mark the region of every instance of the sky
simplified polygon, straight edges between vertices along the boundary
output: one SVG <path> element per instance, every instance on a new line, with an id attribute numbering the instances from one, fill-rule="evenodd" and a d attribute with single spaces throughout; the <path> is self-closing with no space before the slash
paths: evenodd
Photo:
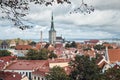
<path id="1" fill-rule="evenodd" d="M 55 29 L 57 32 L 57 36 L 62 36 L 67 39 L 71 38 L 88 39 L 95 39 L 114 38 L 120 38 L 120 0 L 83 0 L 89 5 L 90 5 L 94 6 L 95 10 L 95 11 L 90 14 L 86 14 L 86 15 L 79 13 L 74 13 L 70 14 L 71 11 L 81 5 L 81 0 L 69 0 L 73 3 L 71 5 L 64 3 L 66 4 L 59 5 L 61 4 L 56 4 L 52 6 L 46 6 L 48 7 L 41 5 L 35 5 L 31 3 L 29 13 L 25 18 L 27 20 L 29 20 L 25 23 L 32 25 L 33 27 L 33 28 L 25 30 L 21 30 L 15 27 L 14 26 L 11 21 L 7 20 L 4 20 L 0 18 L 0 39 L 11 39 L 15 38 L 30 39 L 39 39 L 40 37 L 40 31 L 44 32 L 43 33 L 43 38 L 48 38 L 48 31 L 50 30 L 51 24 L 51 14 L 53 11 L 54 19 L 54 25 Z M 1 14 L 0 14 L 1 17 L 3 15 Z"/>

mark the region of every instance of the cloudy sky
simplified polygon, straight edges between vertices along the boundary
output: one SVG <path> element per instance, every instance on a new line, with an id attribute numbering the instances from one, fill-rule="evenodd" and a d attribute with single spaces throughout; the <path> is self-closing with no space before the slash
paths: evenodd
<path id="1" fill-rule="evenodd" d="M 69 38 L 89 39 L 93 39 L 112 38 L 120 38 L 120 0 L 83 0 L 87 3 L 94 6 L 95 10 L 93 13 L 84 15 L 84 14 L 77 13 L 69 14 L 70 11 L 77 7 L 81 4 L 81 0 L 71 0 L 73 4 L 69 5 L 67 4 L 50 6 L 46 7 L 45 6 L 35 5 L 31 4 L 30 10 L 28 15 L 24 18 L 28 20 L 28 22 L 27 23 L 34 26 L 32 29 L 23 30 L 23 31 L 17 28 L 13 27 L 13 25 L 10 21 L 6 20 L 4 20 L 0 18 L 0 39 L 10 39 L 14 38 L 33 39 L 39 39 L 40 37 L 40 31 L 43 31 L 43 38 L 48 38 L 48 32 L 50 28 L 51 17 L 51 13 L 53 10 L 54 18 L 54 22 L 55 28 L 57 32 L 57 36 L 62 36 L 68 39 Z M 1 14 L 0 16 L 2 16 Z"/>

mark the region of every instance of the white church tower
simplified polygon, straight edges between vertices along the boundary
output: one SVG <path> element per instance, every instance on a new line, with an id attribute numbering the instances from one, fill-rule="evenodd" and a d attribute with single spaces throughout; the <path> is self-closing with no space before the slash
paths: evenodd
<path id="1" fill-rule="evenodd" d="M 54 27 L 53 14 L 52 12 L 51 21 L 51 29 L 49 31 L 49 43 L 55 45 L 56 39 L 56 32 L 54 28 Z"/>

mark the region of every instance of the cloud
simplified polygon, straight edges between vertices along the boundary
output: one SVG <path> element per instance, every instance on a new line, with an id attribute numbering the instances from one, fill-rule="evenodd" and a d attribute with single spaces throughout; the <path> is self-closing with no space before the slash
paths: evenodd
<path id="1" fill-rule="evenodd" d="M 53 10 L 54 16 L 54 22 L 55 28 L 57 32 L 57 36 L 59 36 L 63 35 L 63 37 L 68 38 L 106 38 L 110 38 L 115 37 L 119 38 L 120 32 L 120 10 L 120 1 L 118 0 L 109 0 L 111 1 L 105 0 L 83 0 L 90 5 L 93 5 L 95 8 L 95 12 L 86 15 L 78 13 L 69 14 L 70 11 L 77 7 L 81 4 L 80 0 L 70 0 L 73 2 L 72 5 L 65 4 L 61 5 L 55 5 L 46 7 L 46 6 L 35 5 L 32 3 L 31 2 L 29 14 L 24 18 L 29 21 L 26 21 L 26 23 L 31 25 L 34 26 L 32 29 L 24 30 L 25 31 L 20 30 L 17 28 L 13 27 L 13 23 L 7 20 L 0 19 L 0 39 L 16 38 L 33 39 L 39 39 L 40 37 L 40 31 L 43 31 L 43 38 L 48 38 L 48 32 L 50 28 L 51 18 L 51 13 Z M 0 16 L 2 16 L 1 13 Z"/>

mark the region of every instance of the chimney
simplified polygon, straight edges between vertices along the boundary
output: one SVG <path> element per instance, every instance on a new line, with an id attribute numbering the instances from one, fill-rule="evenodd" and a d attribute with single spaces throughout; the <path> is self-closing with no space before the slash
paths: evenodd
<path id="1" fill-rule="evenodd" d="M 42 43 L 42 30 L 40 33 L 40 39 L 41 41 L 40 42 Z"/>
<path id="2" fill-rule="evenodd" d="M 15 78 L 16 76 L 14 73 L 13 77 Z"/>

